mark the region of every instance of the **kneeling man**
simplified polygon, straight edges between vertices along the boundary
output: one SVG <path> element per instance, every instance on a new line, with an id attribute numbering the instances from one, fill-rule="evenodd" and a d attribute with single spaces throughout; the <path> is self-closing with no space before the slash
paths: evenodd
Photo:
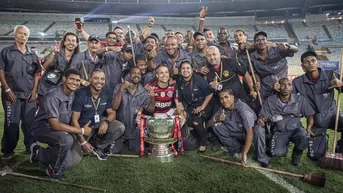
<path id="1" fill-rule="evenodd" d="M 268 120 L 272 122 L 273 130 L 273 135 L 271 145 L 271 152 L 272 156 L 285 156 L 288 151 L 288 145 L 290 141 L 294 143 L 294 146 L 292 154 L 292 164 L 296 166 L 301 166 L 301 158 L 303 151 L 307 146 L 309 135 L 305 132 L 311 133 L 311 129 L 313 125 L 313 116 L 315 112 L 308 102 L 303 96 L 292 93 L 292 82 L 287 78 L 283 78 L 279 80 L 280 88 L 280 92 L 267 98 L 267 99 L 262 106 L 259 116 L 257 124 L 263 127 L 266 121 Z M 307 118 L 307 126 L 306 131 L 303 127 L 300 120 L 303 116 Z"/>

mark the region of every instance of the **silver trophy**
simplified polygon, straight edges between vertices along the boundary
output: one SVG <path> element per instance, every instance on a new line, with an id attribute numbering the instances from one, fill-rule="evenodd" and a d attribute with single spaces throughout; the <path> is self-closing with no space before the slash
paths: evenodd
<path id="1" fill-rule="evenodd" d="M 177 139 L 173 137 L 174 125 L 174 117 L 170 116 L 168 116 L 165 114 L 155 114 L 154 116 L 150 117 L 147 118 L 147 126 L 148 132 L 146 137 L 145 138 L 145 142 L 149 143 L 152 147 L 152 151 L 149 156 L 152 159 L 162 162 L 169 162 L 173 161 L 174 156 L 173 152 L 169 146 L 173 143 L 177 141 Z"/>

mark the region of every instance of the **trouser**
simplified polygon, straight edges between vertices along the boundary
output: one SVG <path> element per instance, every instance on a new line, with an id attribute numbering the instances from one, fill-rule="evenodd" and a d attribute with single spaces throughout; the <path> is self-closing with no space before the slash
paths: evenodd
<path id="1" fill-rule="evenodd" d="M 213 127 L 213 128 L 214 133 L 216 134 L 222 144 L 226 147 L 228 152 L 233 153 L 237 153 L 241 152 L 242 146 L 244 145 L 245 137 L 245 133 L 239 133 L 233 132 L 226 128 L 224 124 L 218 123 Z"/>
<path id="2" fill-rule="evenodd" d="M 322 157 L 323 157 L 325 153 L 328 149 L 328 135 L 326 134 L 327 128 L 334 129 L 335 125 L 335 112 L 326 112 L 328 113 L 316 114 L 314 117 L 315 121 L 315 125 L 313 126 L 312 131 L 315 135 L 319 134 L 323 134 L 323 135 L 315 137 L 311 137 L 309 140 L 308 149 L 308 157 L 312 160 L 318 160 Z M 343 153 L 343 141 L 342 137 L 343 127 L 343 112 L 340 112 L 339 116 L 338 127 L 338 132 L 341 132 L 341 139 L 337 141 L 337 147 L 335 151 L 339 153 Z"/>
<path id="3" fill-rule="evenodd" d="M 90 143 L 95 147 L 100 149 L 104 149 L 108 146 L 113 143 L 124 133 L 125 129 L 125 128 L 124 124 L 116 120 L 113 120 L 108 126 L 107 132 L 105 134 L 101 135 L 97 135 L 98 129 L 94 129 L 91 138 Z"/>
<path id="4" fill-rule="evenodd" d="M 255 124 L 254 131 L 254 143 L 256 154 L 256 158 L 259 162 L 264 163 L 268 163 L 269 161 L 269 159 L 266 153 L 266 129 L 263 127 L 256 125 Z"/>
<path id="5" fill-rule="evenodd" d="M 41 128 L 33 131 L 32 134 L 39 142 L 47 144 L 50 146 L 46 148 L 40 147 L 38 155 L 38 159 L 41 164 L 53 166 L 55 171 L 58 173 L 63 169 L 68 169 L 73 167 L 77 165 L 81 161 L 82 157 L 82 152 L 76 136 L 62 131 L 53 131 L 48 124 Z"/>
<path id="6" fill-rule="evenodd" d="M 206 146 L 207 140 L 207 131 L 204 125 L 205 120 L 207 120 L 210 115 L 209 112 L 211 112 L 211 107 L 212 106 L 208 105 L 207 106 L 202 112 L 197 115 L 192 114 L 192 111 L 197 107 L 193 106 L 188 106 L 186 111 L 187 113 L 187 124 L 192 127 L 193 127 L 197 135 L 198 136 L 196 136 L 200 146 Z"/>
<path id="7" fill-rule="evenodd" d="M 288 131 L 277 131 L 273 134 L 271 142 L 271 147 L 270 149 L 272 156 L 278 157 L 281 156 L 285 156 L 288 152 L 288 145 L 291 140 L 294 144 L 293 153 L 299 153 L 300 151 L 300 155 L 302 154 L 303 150 L 305 150 L 308 145 L 308 135 L 305 130 L 305 129 L 300 127 L 296 127 L 294 130 Z"/>
<path id="8" fill-rule="evenodd" d="M 118 138 L 115 142 L 115 146 L 113 150 L 112 149 L 112 153 L 119 153 L 122 151 L 124 142 L 127 142 L 128 145 L 130 150 L 135 152 L 138 153 L 139 153 L 140 149 L 140 137 L 139 139 L 140 130 L 138 126 L 132 133 L 133 134 L 128 135 L 124 135 Z"/>
<path id="9" fill-rule="evenodd" d="M 4 133 L 2 139 L 2 147 L 1 151 L 5 154 L 14 152 L 19 138 L 19 124 L 21 120 L 21 128 L 23 132 L 24 136 L 24 143 L 27 151 L 29 149 L 31 144 L 35 141 L 32 136 L 30 131 L 30 127 L 35 115 L 36 109 L 36 101 L 29 102 L 29 99 L 21 99 L 17 98 L 15 102 L 11 104 L 11 102 L 6 100 L 4 101 L 5 105 L 4 110 L 5 108 L 4 127 Z"/>

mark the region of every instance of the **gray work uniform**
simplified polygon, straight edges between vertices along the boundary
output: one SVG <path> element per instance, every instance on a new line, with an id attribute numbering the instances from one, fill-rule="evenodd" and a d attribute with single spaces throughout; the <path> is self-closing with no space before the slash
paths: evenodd
<path id="1" fill-rule="evenodd" d="M 95 68 L 99 67 L 98 62 L 99 64 L 99 60 L 98 56 L 94 61 L 90 55 L 88 50 L 86 50 L 86 51 L 78 53 L 75 57 L 71 62 L 70 64 L 70 68 L 73 68 L 79 70 L 81 74 L 81 77 L 83 80 L 90 81 L 90 77 L 91 73 Z"/>
<path id="2" fill-rule="evenodd" d="M 55 88 L 62 84 L 62 79 L 64 71 L 69 68 L 70 63 L 71 63 L 76 55 L 77 54 L 73 54 L 69 62 L 68 61 L 65 56 L 65 53 L 63 48 L 59 53 L 59 54 L 55 55 L 55 58 L 53 62 L 45 71 L 40 79 L 39 84 L 38 90 L 39 98 L 40 99 L 49 91 L 54 88 Z M 51 53 L 49 55 L 45 57 L 47 59 L 51 57 Z"/>
<path id="3" fill-rule="evenodd" d="M 121 122 L 125 125 L 125 132 L 115 143 L 117 151 L 120 152 L 122 148 L 124 141 L 128 141 L 129 147 L 133 150 L 138 153 L 139 151 L 139 146 L 140 142 L 139 137 L 139 128 L 135 121 L 137 114 L 139 108 L 141 107 L 146 110 L 150 102 L 148 94 L 144 88 L 144 87 L 139 84 L 136 91 L 133 96 L 128 90 L 124 90 L 119 108 L 117 110 L 117 120 Z M 120 88 L 121 84 L 118 84 L 114 90 L 114 96 L 117 94 Z M 118 152 L 113 152 L 116 153 Z"/>
<path id="4" fill-rule="evenodd" d="M 105 87 L 107 91 L 112 93 L 117 84 L 121 83 L 122 73 L 125 67 L 123 65 L 124 61 L 123 61 L 121 53 L 117 53 L 109 51 L 104 53 L 100 62 L 99 63 L 99 67 L 103 70 L 104 70 L 106 77 Z"/>
<path id="5" fill-rule="evenodd" d="M 223 46 L 219 43 L 215 45 L 218 47 L 218 48 L 221 55 L 221 56 L 225 56 L 225 58 L 230 59 L 235 59 L 236 57 L 235 51 L 234 50 L 232 46 L 231 48 L 231 43 L 230 45 L 229 41 L 226 42 L 228 43 Z"/>
<path id="6" fill-rule="evenodd" d="M 146 73 L 141 75 L 141 81 L 140 83 L 143 87 L 148 84 L 154 82 L 156 78 L 155 71 L 149 72 L 147 71 Z M 130 81 L 131 77 L 130 79 L 130 74 L 127 74 L 124 79 L 124 80 L 129 81 Z"/>
<path id="7" fill-rule="evenodd" d="M 195 69 L 200 69 L 202 67 L 207 66 L 207 57 L 203 55 L 202 54 L 202 53 L 197 50 L 193 51 L 190 55 L 192 60 L 192 63 Z"/>
<path id="8" fill-rule="evenodd" d="M 27 51 L 23 54 L 16 46 L 16 44 L 14 44 L 1 50 L 0 55 L 0 69 L 4 71 L 6 80 L 9 88 L 13 91 L 17 98 L 15 102 L 11 103 L 7 98 L 4 88 L 2 88 L 2 100 L 5 112 L 4 123 L 4 134 L 2 138 L 2 148 L 1 150 L 4 154 L 13 153 L 19 138 L 19 122 L 21 121 L 21 126 L 24 136 L 24 143 L 27 151 L 34 140 L 29 130 L 36 110 L 36 100 L 30 102 L 28 99 L 29 94 L 32 90 L 34 85 L 34 77 L 35 73 L 40 72 L 41 68 L 37 55 L 26 46 Z"/>
<path id="9" fill-rule="evenodd" d="M 309 105 L 315 110 L 314 119 L 314 124 L 312 130 L 313 134 L 326 133 L 326 129 L 329 128 L 333 129 L 335 120 L 336 110 L 336 102 L 334 98 L 334 89 L 329 89 L 330 85 L 331 87 L 330 81 L 334 79 L 333 75 L 334 71 L 328 70 L 324 70 L 319 67 L 319 75 L 318 79 L 316 83 L 312 83 L 309 79 L 305 74 L 294 79 L 293 82 L 293 92 L 298 93 L 304 97 L 309 101 Z M 309 145 L 309 152 L 308 156 L 312 159 L 316 160 L 323 156 L 327 148 L 327 139 L 326 135 L 314 138 L 310 138 Z M 341 133 L 343 126 L 343 118 L 340 112 L 338 129 Z"/>
<path id="10" fill-rule="evenodd" d="M 246 104 L 238 99 L 235 103 L 234 109 L 232 111 L 228 110 L 224 110 L 225 118 L 224 122 L 217 122 L 213 128 L 214 132 L 218 137 L 221 142 L 227 149 L 231 153 L 237 153 L 241 152 L 243 146 L 245 141 L 245 136 L 247 128 L 254 128 L 255 122 L 257 118 L 253 110 Z M 214 117 L 216 117 L 222 113 L 223 109 L 222 107 L 215 113 Z"/>
<path id="11" fill-rule="evenodd" d="M 70 96 L 66 96 L 63 90 L 63 86 L 62 85 L 48 92 L 43 98 L 38 112 L 31 126 L 31 131 L 36 140 L 42 143 L 48 144 L 49 147 L 46 148 L 40 147 L 38 157 L 39 163 L 46 165 L 50 165 L 54 168 L 56 172 L 60 172 L 62 169 L 67 169 L 72 167 L 76 165 L 81 161 L 82 157 L 81 148 L 77 142 L 76 136 L 63 131 L 59 131 L 52 129 L 47 119 L 53 118 L 57 118 L 61 123 L 68 124 L 70 123 L 72 112 L 71 108 L 75 97 L 75 93 L 71 93 Z"/>
<path id="12" fill-rule="evenodd" d="M 97 99 L 93 97 L 89 86 L 80 89 L 76 91 L 75 95 L 75 99 L 73 103 L 72 110 L 74 112 L 79 112 L 80 116 L 78 122 L 81 128 L 85 126 L 91 120 L 90 126 L 93 130 L 92 138 L 94 143 L 92 143 L 96 148 L 103 149 L 107 147 L 111 144 L 122 135 L 125 129 L 124 125 L 120 122 L 116 120 L 112 121 L 108 126 L 106 133 L 102 135 L 97 135 L 98 130 L 101 122 L 96 123 L 95 116 L 96 115 L 102 120 L 106 120 L 106 110 L 111 109 L 112 99 L 112 94 L 109 94 L 106 89 L 102 89 Z"/>
<path id="13" fill-rule="evenodd" d="M 273 95 L 274 93 L 273 88 L 273 84 L 278 80 L 282 78 L 287 78 L 288 76 L 288 66 L 287 62 L 286 57 L 291 57 L 295 54 L 293 52 L 288 50 L 284 51 L 280 50 L 280 48 L 278 47 L 268 47 L 268 56 L 266 61 L 263 61 L 260 57 L 257 51 L 251 54 L 251 59 L 256 74 L 260 77 L 261 81 L 261 88 L 260 92 L 261 94 L 262 100 L 264 100 L 269 96 Z"/>
<path id="14" fill-rule="evenodd" d="M 153 60 L 154 64 L 157 66 L 162 65 L 160 64 L 165 64 L 171 69 L 173 68 L 174 64 L 171 59 L 168 55 L 166 51 L 167 50 L 161 50 Z M 181 61 L 186 60 L 186 59 L 191 61 L 191 58 L 188 53 L 181 49 L 177 49 L 179 50 L 179 56 L 175 63 L 177 68 L 180 68 L 180 65 Z"/>
<path id="15" fill-rule="evenodd" d="M 303 151 L 307 147 L 308 143 L 308 137 L 309 137 L 301 123 L 301 118 L 310 116 L 315 114 L 315 112 L 308 102 L 307 99 L 300 95 L 294 94 L 292 93 L 290 98 L 287 103 L 283 103 L 279 100 L 278 95 L 273 95 L 267 98 L 263 105 L 259 115 L 262 116 L 267 120 L 271 121 L 273 125 L 273 133 L 270 151 L 273 156 L 285 156 L 288 152 L 288 144 L 291 140 L 295 145 L 293 151 L 293 155 L 301 155 Z"/>

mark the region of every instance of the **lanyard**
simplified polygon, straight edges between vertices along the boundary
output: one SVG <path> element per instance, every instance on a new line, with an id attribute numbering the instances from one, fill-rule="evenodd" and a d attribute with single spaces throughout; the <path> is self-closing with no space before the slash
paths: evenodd
<path id="1" fill-rule="evenodd" d="M 223 63 L 221 61 L 220 66 L 220 77 L 214 69 L 214 72 L 216 76 L 216 78 L 217 76 L 220 83 L 222 80 L 223 67 Z"/>
<path id="2" fill-rule="evenodd" d="M 97 101 L 97 105 L 96 106 L 95 101 L 92 96 L 91 98 L 95 111 L 96 116 L 97 114 L 97 110 L 99 106 L 101 100 L 100 96 Z"/>

